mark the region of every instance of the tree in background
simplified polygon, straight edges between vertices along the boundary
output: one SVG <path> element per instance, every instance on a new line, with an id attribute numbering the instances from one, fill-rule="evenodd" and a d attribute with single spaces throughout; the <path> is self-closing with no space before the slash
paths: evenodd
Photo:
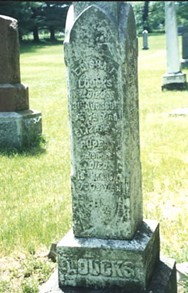
<path id="1" fill-rule="evenodd" d="M 179 25 L 185 26 L 186 25 L 187 27 L 188 23 L 188 1 L 178 1 L 177 3 L 176 1 L 177 20 Z"/>
<path id="2" fill-rule="evenodd" d="M 142 33 L 143 30 L 146 29 L 150 32 L 164 31 L 165 29 L 165 6 L 164 8 L 165 1 L 138 1 L 140 2 L 132 1 L 128 2 L 133 5 L 133 8 L 135 15 L 137 30 L 138 33 Z M 177 20 L 178 26 L 188 26 L 188 1 L 176 1 L 175 4 L 176 4 Z"/>
<path id="3" fill-rule="evenodd" d="M 142 15 L 143 26 L 143 30 L 147 30 L 148 32 L 150 31 L 149 24 L 148 15 L 149 17 L 149 5 L 150 1 L 145 1 L 144 3 Z"/>
<path id="4" fill-rule="evenodd" d="M 149 14 L 149 22 L 150 30 L 151 32 L 160 31 L 164 31 L 165 29 L 165 10 L 164 1 L 151 1 L 150 9 Z"/>
<path id="5" fill-rule="evenodd" d="M 165 16 L 164 5 L 164 1 L 143 1 L 145 2 L 140 2 L 134 3 L 133 8 L 135 15 L 137 31 L 138 33 L 142 33 L 143 30 L 147 28 L 148 32 L 152 32 L 164 30 Z"/>
<path id="6" fill-rule="evenodd" d="M 31 18 L 29 22 L 30 30 L 33 34 L 33 38 L 34 42 L 38 42 L 40 41 L 39 34 L 39 30 L 43 27 L 44 17 L 43 6 L 44 6 L 43 2 L 28 2 L 29 4 L 28 10 L 29 8 L 31 11 Z"/>
<path id="7" fill-rule="evenodd" d="M 70 5 L 70 1 L 68 6 L 67 2 L 59 1 L 46 1 L 44 7 L 43 6 L 44 12 L 44 27 L 45 27 L 49 30 L 50 34 L 50 39 L 51 41 L 55 41 L 56 40 L 55 35 L 55 33 L 57 30 L 62 32 L 63 31 L 64 31 L 65 26 L 65 22 L 68 9 Z"/>
<path id="8" fill-rule="evenodd" d="M 49 30 L 50 34 L 50 38 L 52 41 L 55 40 L 55 32 L 59 30 L 64 33 L 66 15 L 69 7 L 73 3 L 69 1 L 50 1 L 42 2 L 8 1 L 0 1 L 0 14 L 12 17 L 18 20 L 19 27 L 19 31 L 20 39 L 25 35 L 31 32 L 33 35 L 33 40 L 38 43 L 40 40 L 39 34 L 40 30 Z"/>
<path id="9" fill-rule="evenodd" d="M 31 18 L 31 12 L 29 8 L 28 10 L 28 6 L 26 2 L 4 1 L 0 1 L 0 14 L 3 15 L 9 16 L 15 18 L 19 21 L 19 29 L 20 39 L 21 39 L 23 35 L 29 32 L 29 30 L 28 25 Z"/>

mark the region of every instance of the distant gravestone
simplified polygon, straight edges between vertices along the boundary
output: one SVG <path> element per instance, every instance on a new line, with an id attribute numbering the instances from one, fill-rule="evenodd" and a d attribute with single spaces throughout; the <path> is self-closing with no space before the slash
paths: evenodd
<path id="1" fill-rule="evenodd" d="M 163 77 L 162 91 L 164 89 L 174 90 L 172 89 L 186 89 L 187 85 L 186 80 L 186 76 L 185 74 L 181 72 L 180 60 L 179 55 L 179 50 L 178 39 L 177 26 L 176 17 L 175 2 L 170 1 L 166 1 L 165 4 L 165 20 L 166 42 L 166 48 L 167 68 L 167 72 Z"/>
<path id="2" fill-rule="evenodd" d="M 149 49 L 148 44 L 148 32 L 149 31 L 145 30 L 142 32 L 143 40 L 143 50 L 148 50 Z"/>
<path id="3" fill-rule="evenodd" d="M 67 19 L 65 44 L 65 60 L 68 71 L 68 83 L 69 111 L 71 131 L 71 175 L 73 218 L 73 229 L 57 244 L 59 290 L 55 284 L 53 291 L 50 285 L 41 292 L 77 292 L 142 293 L 146 292 L 177 293 L 174 264 L 161 266 L 159 259 L 159 227 L 156 221 L 143 221 L 141 173 L 139 131 L 138 86 L 137 61 L 138 50 L 134 16 L 131 5 L 124 2 L 75 2 L 69 11 Z M 160 291 L 162 267 L 166 279 Z M 151 282 L 153 276 L 155 281 Z M 155 271 L 156 267 L 160 271 Z"/>
<path id="4" fill-rule="evenodd" d="M 182 68 L 188 68 L 188 31 L 184 31 L 182 34 L 182 60 L 181 62 Z"/>
<path id="5" fill-rule="evenodd" d="M 42 117 L 40 112 L 31 110 L 29 108 L 29 102 L 28 87 L 22 84 L 21 83 L 20 74 L 19 51 L 19 44 L 18 35 L 17 20 L 6 16 L 0 15 L 0 147 L 21 148 L 26 145 L 28 145 L 37 139 L 41 135 L 42 129 Z"/>

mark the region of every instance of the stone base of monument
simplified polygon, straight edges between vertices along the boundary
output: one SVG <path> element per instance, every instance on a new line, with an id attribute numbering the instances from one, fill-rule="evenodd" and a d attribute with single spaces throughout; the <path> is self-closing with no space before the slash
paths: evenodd
<path id="1" fill-rule="evenodd" d="M 182 59 L 181 64 L 182 69 L 187 69 L 188 67 L 188 59 Z"/>
<path id="2" fill-rule="evenodd" d="M 34 110 L 24 110 L 26 111 L 10 112 L 0 112 L 0 148 L 15 148 L 19 149 L 26 146 L 30 146 L 30 145 L 38 140 L 42 133 L 42 116 L 41 112 Z"/>
<path id="3" fill-rule="evenodd" d="M 177 293 L 177 285 L 176 268 L 174 259 L 161 258 L 156 267 L 153 273 L 151 280 L 146 289 L 133 291 L 128 290 L 126 286 L 125 287 L 113 286 L 106 288 L 97 289 L 80 287 L 67 287 L 63 289 L 59 289 L 58 274 L 57 269 L 51 276 L 47 282 L 41 285 L 39 289 L 39 293 Z"/>
<path id="4" fill-rule="evenodd" d="M 180 72 L 178 73 L 174 73 L 170 74 L 170 73 L 163 76 L 163 79 L 162 90 L 166 89 L 169 90 L 185 90 L 187 89 L 186 74 Z"/>
<path id="5" fill-rule="evenodd" d="M 136 290 L 145 288 L 149 281 L 156 265 L 159 259 L 159 224 L 155 221 L 144 221 L 140 226 L 132 240 L 109 240 L 93 238 L 76 238 L 71 231 L 58 243 L 57 248 L 59 279 L 59 284 L 60 288 L 64 288 L 66 286 L 75 286 L 99 288 L 104 288 L 112 286 L 125 287 L 130 290 Z"/>

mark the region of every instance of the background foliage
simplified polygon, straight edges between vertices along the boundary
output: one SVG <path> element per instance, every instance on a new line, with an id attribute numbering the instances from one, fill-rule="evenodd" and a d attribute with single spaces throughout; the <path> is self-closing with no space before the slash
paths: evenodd
<path id="1" fill-rule="evenodd" d="M 20 1 L 0 1 L 0 13 L 18 19 L 19 25 L 20 39 L 28 38 L 28 36 L 32 35 L 32 37 L 35 42 L 39 42 L 40 38 L 45 35 L 52 41 L 56 41 L 56 36 L 59 32 L 63 35 L 64 31 L 67 12 L 69 7 L 72 3 L 72 1 L 36 1 L 32 2 Z M 164 32 L 165 18 L 164 8 L 165 2 L 163 1 L 127 1 L 132 4 L 134 9 L 137 27 L 137 32 L 140 33 L 146 28 L 149 32 Z M 188 1 L 178 1 L 176 2 L 178 26 L 188 25 Z"/>
<path id="2" fill-rule="evenodd" d="M 50 38 L 53 42 L 55 39 L 55 32 L 64 32 L 66 16 L 68 9 L 72 2 L 70 1 L 47 1 L 33 2 L 27 1 L 29 2 L 21 1 L 0 1 L 0 14 L 1 14 L 16 18 L 18 20 L 20 39 L 27 34 L 32 33 L 34 41 L 37 42 L 40 40 L 39 32 L 44 31 L 48 31 L 50 34 Z"/>
<path id="3" fill-rule="evenodd" d="M 150 32 L 164 32 L 165 28 L 165 1 L 138 1 L 140 2 L 129 1 L 133 6 L 134 11 L 136 20 L 137 29 L 138 33 L 140 33 L 145 29 L 147 29 L 149 33 Z M 186 1 L 177 1 L 179 2 L 175 2 L 176 6 L 177 18 L 177 22 L 179 26 L 188 25 L 188 2 Z"/>

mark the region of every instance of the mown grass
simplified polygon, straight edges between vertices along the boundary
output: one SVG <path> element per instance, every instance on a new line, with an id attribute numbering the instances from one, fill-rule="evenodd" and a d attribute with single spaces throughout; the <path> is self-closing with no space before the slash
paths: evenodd
<path id="1" fill-rule="evenodd" d="M 63 44 L 43 45 L 38 46 L 24 45 L 21 49 L 21 71 L 22 83 L 29 85 L 30 97 L 30 108 L 40 110 L 43 117 L 43 140 L 39 148 L 33 145 L 32 149 L 21 152 L 0 152 L 0 203 L 1 207 L 0 220 L 0 258 L 6 263 L 16 259 L 17 263 L 24 263 L 20 253 L 24 255 L 24 261 L 32 271 L 28 274 L 21 272 L 17 264 L 14 272 L 1 266 L 2 277 L 0 281 L 0 292 L 6 293 L 11 292 L 37 292 L 37 287 L 39 283 L 45 280 L 54 266 L 45 259 L 44 266 L 38 265 L 38 252 L 42 250 L 49 250 L 50 244 L 61 239 L 71 226 L 70 164 L 70 148 L 67 103 L 66 80 L 66 71 L 63 58 Z M 141 155 L 143 180 L 144 212 L 144 218 L 159 220 L 161 229 L 161 253 L 167 256 L 175 258 L 178 262 L 188 261 L 187 241 L 188 237 L 188 216 L 187 212 L 188 202 L 188 168 L 187 139 L 188 117 L 172 117 L 168 115 L 174 109 L 187 107 L 187 91 L 161 91 L 162 77 L 166 70 L 165 57 L 165 42 L 164 35 L 159 36 L 149 36 L 149 50 L 142 50 L 142 39 L 139 37 L 139 56 L 138 61 L 139 79 L 140 127 Z M 35 273 L 37 271 L 36 267 L 40 267 L 42 277 Z M 32 255 L 34 264 L 30 261 Z M 15 279 L 18 284 L 15 289 Z M 49 263 L 48 268 L 44 267 Z"/>
<path id="2" fill-rule="evenodd" d="M 30 108 L 41 110 L 43 118 L 43 134 L 45 142 L 42 143 L 43 151 L 36 154 L 36 148 L 30 151 L 26 151 L 21 153 L 14 152 L 7 155 L 3 152 L 0 157 L 1 162 L 0 169 L 1 183 L 0 188 L 2 212 L 0 216 L 1 228 L 1 239 L 0 246 L 2 255 L 6 254 L 19 247 L 28 250 L 37 248 L 41 244 L 49 245 L 52 240 L 59 239 L 70 227 L 70 209 L 69 158 L 69 142 L 67 120 L 67 106 L 65 72 L 63 61 L 63 49 L 62 45 L 47 46 L 36 48 L 31 54 L 30 50 L 21 55 L 21 67 L 22 83 L 29 85 L 30 95 Z"/>

